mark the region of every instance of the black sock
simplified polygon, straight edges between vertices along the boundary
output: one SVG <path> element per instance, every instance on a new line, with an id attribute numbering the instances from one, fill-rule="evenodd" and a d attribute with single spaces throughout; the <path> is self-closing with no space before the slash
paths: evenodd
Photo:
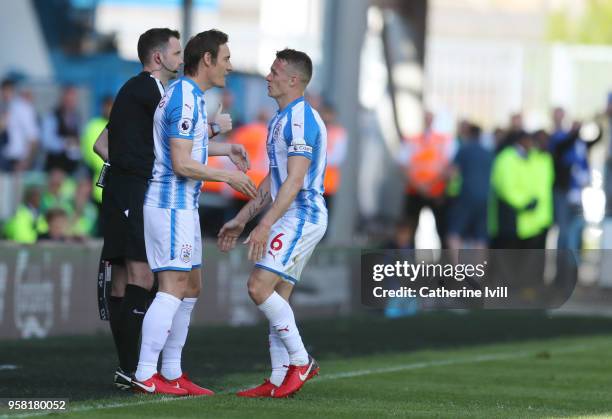
<path id="1" fill-rule="evenodd" d="M 149 300 L 149 291 L 136 285 L 127 284 L 121 314 L 122 342 L 122 351 L 123 358 L 121 366 L 124 371 L 130 373 L 135 372 L 138 363 L 140 348 L 140 340 L 143 320 Z"/>
<path id="2" fill-rule="evenodd" d="M 123 297 L 110 296 L 108 300 L 109 316 L 109 322 L 118 357 L 120 366 L 122 363 L 122 354 L 121 347 L 122 349 L 121 322 L 121 310 L 123 299 Z"/>

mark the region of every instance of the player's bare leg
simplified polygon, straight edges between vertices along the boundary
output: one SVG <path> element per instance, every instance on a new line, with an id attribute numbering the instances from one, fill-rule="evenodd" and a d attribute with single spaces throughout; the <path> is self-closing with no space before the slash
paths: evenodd
<path id="1" fill-rule="evenodd" d="M 174 317 L 170 331 L 162 352 L 162 365 L 161 374 L 170 384 L 187 390 L 189 395 L 211 395 L 215 393 L 210 390 L 201 387 L 191 381 L 185 373 L 183 373 L 181 364 L 182 352 L 184 346 L 187 338 L 191 316 L 201 290 L 201 279 L 202 273 L 200 268 L 190 271 L 183 299 Z"/>

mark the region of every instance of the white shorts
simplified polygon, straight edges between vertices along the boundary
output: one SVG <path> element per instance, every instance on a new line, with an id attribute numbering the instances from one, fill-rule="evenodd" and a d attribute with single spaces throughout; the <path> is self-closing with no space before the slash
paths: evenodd
<path id="1" fill-rule="evenodd" d="M 283 279 L 293 284 L 297 283 L 306 264 L 310 258 L 316 246 L 324 236 L 327 226 L 315 224 L 293 217 L 286 216 L 281 218 L 272 226 L 265 255 L 255 266 L 278 274 Z"/>
<path id="2" fill-rule="evenodd" d="M 145 205 L 143 208 L 145 244 L 148 262 L 153 272 L 170 270 L 181 271 L 189 271 L 201 267 L 202 261 L 202 244 L 198 209 L 173 209 L 159 208 Z"/>

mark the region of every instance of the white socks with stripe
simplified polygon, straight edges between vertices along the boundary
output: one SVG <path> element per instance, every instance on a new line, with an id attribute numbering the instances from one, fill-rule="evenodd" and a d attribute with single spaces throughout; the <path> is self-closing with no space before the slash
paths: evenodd
<path id="1" fill-rule="evenodd" d="M 306 365 L 308 362 L 308 354 L 304 346 L 296 324 L 293 312 L 288 302 L 284 299 L 276 292 L 274 291 L 258 308 L 263 312 L 270 322 L 270 326 L 274 328 L 288 352 L 290 360 L 290 364 L 297 365 Z"/>
<path id="2" fill-rule="evenodd" d="M 197 298 L 184 298 L 174 316 L 169 334 L 162 352 L 162 364 L 161 373 L 166 379 L 171 380 L 177 379 L 182 375 L 181 362 L 181 354 L 187 338 L 189 326 L 193 309 L 197 301 Z"/>
<path id="3" fill-rule="evenodd" d="M 275 328 L 270 325 L 269 336 L 269 342 L 270 346 L 269 349 L 272 368 L 272 372 L 269 381 L 277 387 L 281 385 L 285 377 L 290 361 L 289 354 L 284 344 L 279 335 L 276 331 Z"/>
<path id="4" fill-rule="evenodd" d="M 142 330 L 142 340 L 139 361 L 135 376 L 138 381 L 143 381 L 148 379 L 157 372 L 157 366 L 159 355 L 166 342 L 171 330 L 174 317 L 181 304 L 181 300 L 167 293 L 161 292 L 157 292 L 156 296 L 151 305 L 147 311 L 143 321 Z"/>

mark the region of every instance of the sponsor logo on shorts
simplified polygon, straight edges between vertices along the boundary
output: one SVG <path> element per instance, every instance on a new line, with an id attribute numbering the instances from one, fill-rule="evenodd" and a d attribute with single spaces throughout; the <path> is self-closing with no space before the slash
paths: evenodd
<path id="1" fill-rule="evenodd" d="M 180 256 L 182 262 L 184 263 L 188 263 L 191 261 L 192 251 L 192 246 L 188 244 L 184 244 L 181 249 Z"/>

